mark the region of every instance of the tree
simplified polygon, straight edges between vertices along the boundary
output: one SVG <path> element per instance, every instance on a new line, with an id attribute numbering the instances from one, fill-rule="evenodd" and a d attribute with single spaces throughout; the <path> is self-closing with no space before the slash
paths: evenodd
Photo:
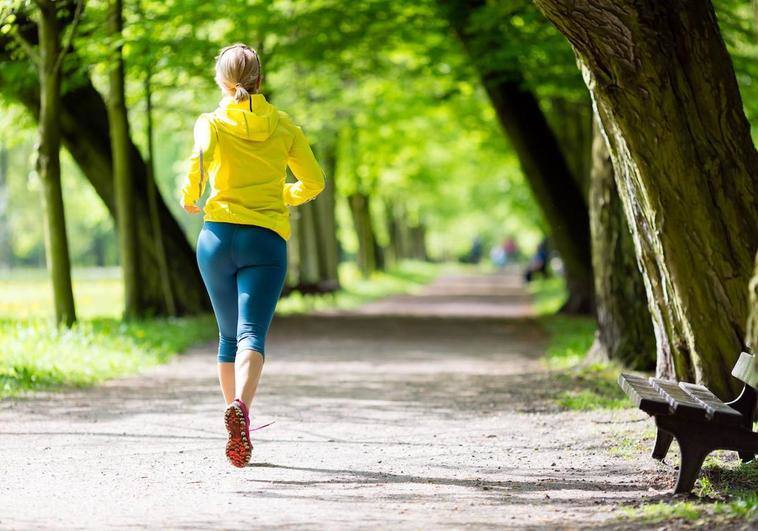
<path id="1" fill-rule="evenodd" d="M 756 252 L 754 273 L 749 286 L 750 313 L 748 318 L 746 338 L 745 343 L 752 353 L 756 354 L 758 350 L 758 254 Z"/>
<path id="2" fill-rule="evenodd" d="M 140 275 L 135 212 L 135 203 L 134 182 L 129 151 L 131 141 L 129 131 L 128 115 L 125 98 L 125 72 L 122 52 L 123 48 L 123 0 L 108 0 L 108 30 L 112 48 L 109 60 L 109 83 L 108 106 L 109 126 L 113 164 L 114 192 L 116 203 L 116 214 L 120 261 L 124 286 L 124 317 L 133 318 L 144 314 L 144 307 L 140 298 Z"/>
<path id="3" fill-rule="evenodd" d="M 615 185 L 610 155 L 596 119 L 592 147 L 592 163 L 589 196 L 589 207 L 598 330 L 595 341 L 590 351 L 590 359 L 611 359 L 619 361 L 625 366 L 640 370 L 655 368 L 655 340 L 642 276 L 638 267 L 632 238 Z"/>
<path id="4" fill-rule="evenodd" d="M 38 53 L 37 61 L 39 80 L 40 109 L 39 120 L 39 137 L 36 161 L 36 168 L 42 182 L 46 222 L 45 239 L 47 264 L 51 275 L 56 322 L 70 327 L 76 320 L 75 307 L 71 282 L 70 261 L 62 192 L 60 162 L 61 130 L 59 110 L 61 95 L 61 66 L 68 44 L 62 43 L 61 26 L 59 22 L 60 9 L 70 8 L 71 4 L 62 6 L 58 3 L 45 0 L 34 0 L 38 10 Z M 78 11 L 83 6 L 79 2 Z M 71 31 L 75 30 L 76 22 Z"/>
<path id="5" fill-rule="evenodd" d="M 737 391 L 729 372 L 744 342 L 749 305 L 745 287 L 751 277 L 758 229 L 758 153 L 753 145 L 729 54 L 721 37 L 712 4 L 707 0 L 658 2 L 654 0 L 620 0 L 611 4 L 597 0 L 535 0 L 536 5 L 571 43 L 584 70 L 585 79 L 597 108 L 613 162 L 616 182 L 633 235 L 636 253 L 643 273 L 657 340 L 657 374 L 703 382 L 725 399 Z"/>
<path id="6" fill-rule="evenodd" d="M 547 222 L 552 242 L 564 262 L 569 299 L 563 310 L 574 313 L 590 313 L 594 308 L 593 282 L 587 205 L 580 187 L 575 179 L 534 93 L 526 85 L 522 72 L 511 64 L 503 64 L 480 60 L 487 52 L 498 48 L 503 35 L 488 28 L 480 30 L 472 24 L 472 17 L 485 6 L 484 0 L 440 0 L 451 24 L 479 71 L 482 82 L 495 110 L 501 125 L 517 155 L 532 192 Z"/>

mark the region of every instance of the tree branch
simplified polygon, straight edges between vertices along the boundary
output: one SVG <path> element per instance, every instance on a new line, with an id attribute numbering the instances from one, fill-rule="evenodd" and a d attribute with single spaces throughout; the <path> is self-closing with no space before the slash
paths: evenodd
<path id="1" fill-rule="evenodd" d="M 9 33 L 13 39 L 26 53 L 33 62 L 37 65 L 39 65 L 41 60 L 39 55 L 34 47 L 23 37 L 18 33 L 18 29 L 15 25 L 10 29 Z"/>
<path id="2" fill-rule="evenodd" d="M 72 43 L 79 25 L 84 4 L 84 0 L 78 0 L 77 3 L 68 38 L 62 44 L 59 56 L 56 60 L 54 67 L 54 71 L 58 71 L 60 69 L 64 56 L 68 51 Z"/>

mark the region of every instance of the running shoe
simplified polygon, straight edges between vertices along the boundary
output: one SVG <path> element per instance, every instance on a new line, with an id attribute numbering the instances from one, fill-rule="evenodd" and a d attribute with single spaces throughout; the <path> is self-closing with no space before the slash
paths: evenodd
<path id="1" fill-rule="evenodd" d="M 244 402 L 239 399 L 236 399 L 226 408 L 224 416 L 225 424 L 228 434 L 228 441 L 226 445 L 226 455 L 229 461 L 233 466 L 241 468 L 246 466 L 250 462 L 252 451 L 252 444 L 250 438 L 250 421 L 248 409 Z"/>

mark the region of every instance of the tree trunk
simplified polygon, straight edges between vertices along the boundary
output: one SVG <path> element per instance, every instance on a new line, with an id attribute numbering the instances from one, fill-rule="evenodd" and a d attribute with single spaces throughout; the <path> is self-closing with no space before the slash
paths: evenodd
<path id="1" fill-rule="evenodd" d="M 599 357 L 618 361 L 625 366 L 639 370 L 649 370 L 655 367 L 655 341 L 650 313 L 648 309 L 644 283 L 636 259 L 634 245 L 614 182 L 612 162 L 605 141 L 596 123 L 592 152 L 592 165 L 589 198 L 589 206 L 597 312 L 598 330 L 591 357 Z"/>
<path id="2" fill-rule="evenodd" d="M 518 157 L 527 181 L 548 225 L 552 244 L 563 259 L 569 298 L 562 311 L 572 313 L 592 313 L 594 309 L 593 280 L 587 204 L 580 188 L 575 181 L 564 156 L 535 95 L 524 87 L 521 73 L 509 66 L 485 64 L 477 61 L 484 87 L 493 105 L 501 125 Z M 498 39 L 482 39 L 479 31 L 472 31 L 469 18 L 485 4 L 484 0 L 439 0 L 447 9 L 448 19 L 471 57 L 476 58 L 489 51 L 480 49 L 482 41 L 495 42 Z"/>
<path id="3" fill-rule="evenodd" d="M 749 285 L 749 291 L 750 309 L 747 326 L 746 341 L 746 345 L 752 354 L 758 354 L 758 251 L 755 257 L 755 264 L 753 277 Z"/>
<path id="4" fill-rule="evenodd" d="M 9 200 L 8 170 L 9 168 L 9 152 L 7 147 L 4 143 L 0 142 L 0 268 L 9 268 L 12 263 L 13 256 L 11 244 L 11 237 L 8 212 Z"/>
<path id="5" fill-rule="evenodd" d="M 410 228 L 410 233 L 412 244 L 412 255 L 414 259 L 419 260 L 426 261 L 428 258 L 426 247 L 426 226 L 422 223 L 419 224 Z"/>
<path id="6" fill-rule="evenodd" d="M 389 247 L 393 260 L 397 262 L 414 256 L 414 252 L 412 234 L 412 230 L 409 226 L 408 217 L 404 205 L 396 200 L 385 201 L 385 216 L 387 220 L 388 230 L 390 241 Z"/>
<path id="7" fill-rule="evenodd" d="M 61 92 L 61 77 L 59 61 L 61 46 L 57 8 L 53 3 L 43 2 L 38 4 L 40 14 L 38 21 L 40 101 L 39 137 L 36 164 L 36 168 L 43 185 L 44 204 L 46 217 L 45 234 L 45 243 L 47 264 L 52 280 L 55 317 L 57 323 L 70 326 L 75 322 L 76 318 L 71 278 L 69 251 L 66 230 L 60 170 L 60 152 L 61 136 L 59 115 Z"/>
<path id="8" fill-rule="evenodd" d="M 358 242 L 357 263 L 359 269 L 365 278 L 377 269 L 376 256 L 376 240 L 374 234 L 369 206 L 369 195 L 357 192 L 348 196 L 348 201 L 353 220 Z"/>
<path id="9" fill-rule="evenodd" d="M 596 0 L 536 0 L 536 4 L 571 42 L 583 67 L 585 78 L 596 105 L 611 153 L 617 185 L 634 238 L 636 251 L 645 279 L 658 347 L 657 374 L 705 383 L 724 400 L 738 391 L 729 373 L 744 343 L 749 304 L 746 286 L 751 278 L 758 231 L 758 158 L 744 113 L 731 61 L 720 35 L 712 5 L 708 0 L 619 0 L 613 4 Z"/>
<path id="10" fill-rule="evenodd" d="M 152 99 L 151 70 L 148 66 L 144 82 L 146 109 L 146 121 L 147 153 L 145 164 L 147 172 L 147 187 L 148 207 L 155 246 L 155 255 L 158 266 L 164 303 L 165 314 L 172 316 L 177 315 L 177 311 L 171 283 L 159 215 L 158 198 L 159 192 L 154 174 L 154 153 Z"/>
<path id="11" fill-rule="evenodd" d="M 308 202 L 297 207 L 297 215 L 296 222 L 298 226 L 298 236 L 297 243 L 299 248 L 298 257 L 298 278 L 297 287 L 301 288 L 305 291 L 311 291 L 318 285 L 320 278 L 318 238 L 314 221 L 315 215 L 314 201 Z"/>
<path id="12" fill-rule="evenodd" d="M 108 30 L 113 48 L 109 62 L 109 89 L 108 108 L 111 146 L 113 157 L 114 190 L 116 203 L 116 224 L 119 242 L 119 254 L 124 286 L 124 317 L 128 319 L 142 316 L 145 312 L 140 299 L 140 275 L 136 228 L 134 186 L 129 151 L 130 139 L 127 109 L 125 99 L 125 73 L 121 41 L 123 28 L 122 9 L 122 0 L 109 0 L 108 9 Z"/>
<path id="13" fill-rule="evenodd" d="M 339 265 L 337 230 L 335 211 L 336 198 L 335 191 L 336 146 L 333 141 L 328 143 L 320 152 L 321 160 L 326 176 L 326 185 L 325 189 L 312 204 L 314 211 L 314 219 L 319 261 L 319 283 L 322 289 L 330 291 L 339 289 L 338 263 Z"/>
<path id="14" fill-rule="evenodd" d="M 561 98 L 551 98 L 550 103 L 551 112 L 547 115 L 551 128 L 557 137 L 559 147 L 583 196 L 588 196 L 590 185 L 590 176 L 592 163 L 593 125 L 591 100 L 587 94 L 586 101 L 579 103 Z"/>

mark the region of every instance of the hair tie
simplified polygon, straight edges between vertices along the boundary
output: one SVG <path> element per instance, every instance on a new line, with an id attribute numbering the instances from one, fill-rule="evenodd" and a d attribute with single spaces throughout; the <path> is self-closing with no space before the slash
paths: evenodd
<path id="1" fill-rule="evenodd" d="M 235 83 L 234 87 L 237 88 L 241 87 L 241 83 L 237 82 L 239 83 Z"/>

